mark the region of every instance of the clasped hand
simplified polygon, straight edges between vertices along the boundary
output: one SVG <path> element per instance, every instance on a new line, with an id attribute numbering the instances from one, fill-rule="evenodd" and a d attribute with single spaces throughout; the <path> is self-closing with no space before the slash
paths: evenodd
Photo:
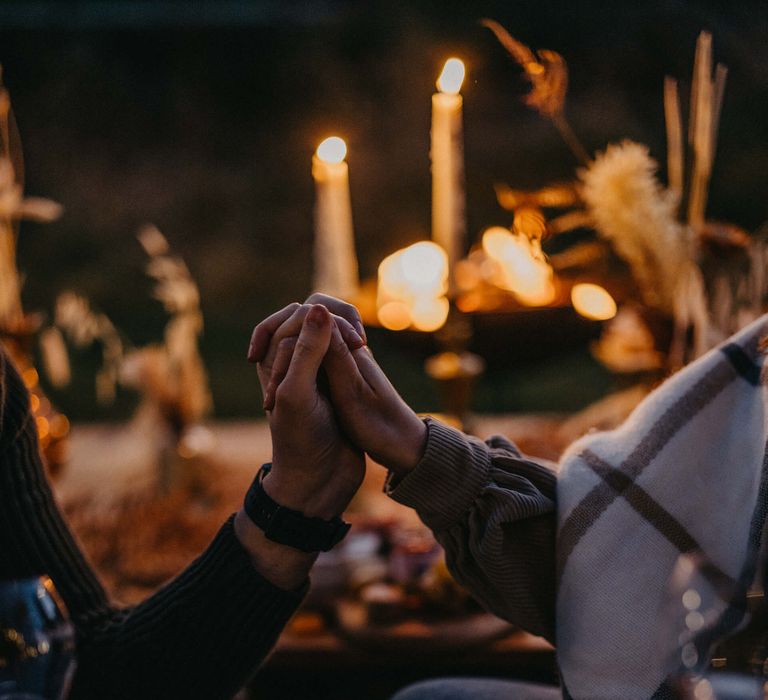
<path id="1" fill-rule="evenodd" d="M 374 359 L 367 345 L 361 319 L 354 306 L 329 296 L 316 294 L 309 297 L 306 303 L 289 305 L 258 324 L 253 331 L 248 354 L 249 361 L 258 363 L 258 373 L 268 414 L 273 444 L 273 469 L 263 485 L 275 500 L 310 515 L 331 517 L 340 513 L 357 490 L 364 475 L 363 452 L 395 473 L 404 474 L 416 466 L 423 452 L 426 439 L 426 426 L 401 398 Z"/>

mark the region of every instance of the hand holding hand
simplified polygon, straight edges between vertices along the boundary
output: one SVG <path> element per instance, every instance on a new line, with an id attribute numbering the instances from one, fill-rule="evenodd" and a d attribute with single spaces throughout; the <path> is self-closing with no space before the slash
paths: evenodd
<path id="1" fill-rule="evenodd" d="M 340 514 L 359 487 L 364 475 L 364 460 L 361 452 L 349 445 L 341 434 L 328 398 L 318 391 L 317 375 L 330 343 L 333 329 L 341 337 L 324 306 L 314 305 L 304 311 L 298 336 L 286 341 L 280 341 L 275 349 L 292 347 L 290 362 L 280 384 L 273 393 L 273 406 L 269 418 L 273 447 L 273 469 L 263 482 L 265 489 L 274 500 L 307 516 L 329 519 Z M 268 353 L 266 362 L 259 365 L 260 380 L 265 387 L 273 354 Z"/>
<path id="2" fill-rule="evenodd" d="M 269 419 L 273 445 L 273 468 L 261 483 L 267 494 L 279 504 L 302 513 L 306 516 L 329 520 L 342 513 L 363 479 L 365 466 L 364 454 L 343 440 L 328 399 L 317 390 L 317 375 L 331 338 L 332 320 L 325 307 L 294 304 L 279 312 L 257 326 L 252 337 L 249 359 L 259 362 L 259 378 L 266 393 L 277 349 L 291 347 L 289 361 L 281 375 L 285 378 L 279 390 L 272 389 Z M 242 508 L 235 517 L 234 525 L 236 536 L 249 554 L 257 570 L 267 579 L 280 588 L 293 591 L 303 584 L 317 555 L 271 541 Z M 291 319 L 292 334 L 270 345 L 269 341 L 284 323 Z M 349 324 L 345 329 L 356 344 L 364 342 Z"/>
<path id="3" fill-rule="evenodd" d="M 277 383 L 270 380 L 273 375 L 282 379 L 287 371 L 302 324 L 313 305 L 321 304 L 331 312 L 335 325 L 350 348 L 362 347 L 365 343 L 366 337 L 360 314 L 354 306 L 343 301 L 317 292 L 310 296 L 304 304 L 292 303 L 261 322 L 254 328 L 248 351 L 248 362 L 259 363 L 259 373 L 264 399 L 264 408 L 270 410 L 274 405 Z M 273 372 L 273 365 L 278 368 Z"/>
<path id="4" fill-rule="evenodd" d="M 399 395 L 378 364 L 367 346 L 351 350 L 334 327 L 329 349 L 324 362 L 332 402 L 341 425 L 352 441 L 371 456 L 376 461 L 401 476 L 415 468 L 422 456 L 426 445 L 427 429 L 424 423 Z"/>
<path id="5" fill-rule="evenodd" d="M 364 335 L 350 333 L 351 326 L 362 328 L 358 312 L 353 306 L 332 297 L 316 294 L 306 301 L 322 304 L 333 312 L 334 325 L 327 354 L 323 362 L 328 382 L 328 389 L 336 415 L 348 437 L 376 461 L 399 474 L 414 468 L 423 453 L 426 438 L 426 426 L 398 394 L 359 337 Z M 271 319 L 269 326 L 254 331 L 253 354 L 268 354 L 261 366 L 265 376 L 263 382 L 267 387 L 265 394 L 265 408 L 269 409 L 274 403 L 275 390 L 281 387 L 291 362 L 296 342 L 295 336 L 300 325 L 304 307 L 296 305 L 290 315 L 288 307 Z M 271 339 L 268 353 L 265 348 Z"/>

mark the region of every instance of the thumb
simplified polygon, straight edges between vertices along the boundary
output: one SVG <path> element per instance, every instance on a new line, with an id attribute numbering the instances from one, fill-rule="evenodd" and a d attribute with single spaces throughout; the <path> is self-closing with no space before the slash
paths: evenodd
<path id="1" fill-rule="evenodd" d="M 284 388 L 296 396 L 308 397 L 316 392 L 316 386 L 317 374 L 330 343 L 331 337 L 331 322 L 330 315 L 327 309 L 321 305 L 314 305 L 307 314 L 302 325 L 288 370 L 283 383 Z"/>

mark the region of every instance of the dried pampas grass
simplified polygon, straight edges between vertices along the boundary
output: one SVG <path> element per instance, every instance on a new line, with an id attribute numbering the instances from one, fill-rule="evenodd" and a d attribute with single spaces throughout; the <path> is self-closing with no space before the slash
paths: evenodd
<path id="1" fill-rule="evenodd" d="M 609 145 L 604 152 L 598 154 L 593 162 L 578 172 L 582 185 L 581 193 L 599 235 L 608 241 L 619 256 L 629 264 L 647 305 L 672 313 L 674 309 L 677 280 L 692 258 L 692 243 L 690 230 L 677 219 L 678 198 L 673 192 L 662 187 L 656 177 L 658 165 L 650 156 L 646 146 L 629 141 Z"/>

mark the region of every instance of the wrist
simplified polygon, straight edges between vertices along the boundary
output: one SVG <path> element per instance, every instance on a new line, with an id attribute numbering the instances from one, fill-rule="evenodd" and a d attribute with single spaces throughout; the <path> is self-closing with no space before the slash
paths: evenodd
<path id="1" fill-rule="evenodd" d="M 423 457 L 426 447 L 428 432 L 425 422 L 413 412 L 405 424 L 398 432 L 398 438 L 392 442 L 390 453 L 382 463 L 390 471 L 401 477 L 406 475 L 415 469 Z"/>
<path id="2" fill-rule="evenodd" d="M 309 518 L 319 518 L 326 521 L 341 515 L 345 509 L 349 500 L 340 488 L 336 487 L 331 479 L 323 483 L 308 483 L 308 479 L 286 477 L 283 469 L 278 466 L 273 468 L 267 476 L 262 480 L 262 486 L 267 495 L 282 506 L 299 512 Z"/>
<path id="3" fill-rule="evenodd" d="M 289 591 L 298 590 L 307 580 L 309 572 L 317 556 L 316 554 L 303 552 L 297 549 L 268 540 L 263 531 L 252 522 L 244 510 L 240 508 L 235 517 L 234 526 L 235 534 L 243 548 L 247 551 L 257 571 L 266 579 L 279 588 Z"/>

